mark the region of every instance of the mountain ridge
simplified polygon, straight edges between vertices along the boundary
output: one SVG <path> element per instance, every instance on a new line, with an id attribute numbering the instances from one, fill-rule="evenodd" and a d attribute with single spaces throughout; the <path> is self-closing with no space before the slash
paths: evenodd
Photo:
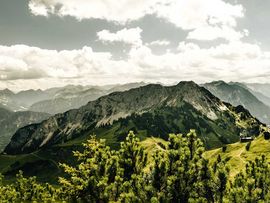
<path id="1" fill-rule="evenodd" d="M 243 106 L 250 111 L 253 116 L 255 116 L 264 123 L 270 124 L 270 107 L 265 104 L 256 97 L 244 84 L 234 83 L 227 83 L 223 81 L 212 81 L 214 82 L 202 84 L 204 85 L 201 85 L 206 88 L 213 94 L 222 100 L 226 102 L 228 102 L 235 106 L 237 105 L 241 105 Z"/>
<path id="2" fill-rule="evenodd" d="M 40 122 L 45 119 L 47 119 L 50 115 L 45 113 L 33 112 L 26 111 L 22 112 L 14 112 L 1 108 L 0 109 L 0 127 L 1 125 L 0 132 L 0 150 L 1 152 L 4 148 L 9 142 L 12 136 L 16 131 L 18 129 L 27 125 Z"/>
<path id="3" fill-rule="evenodd" d="M 9 110 L 14 111 L 27 111 L 42 112 L 52 114 L 62 113 L 71 109 L 75 109 L 87 104 L 87 102 L 95 100 L 100 97 L 106 95 L 115 91 L 123 91 L 141 86 L 147 85 L 143 81 L 138 83 L 134 83 L 120 84 L 100 86 L 92 86 L 72 85 L 68 85 L 61 87 L 50 88 L 45 90 L 35 90 L 31 89 L 22 91 L 15 93 L 8 89 L 0 90 L 0 106 Z"/>
<path id="4" fill-rule="evenodd" d="M 175 130 L 181 130 L 183 123 L 187 123 L 191 118 L 195 123 L 200 122 L 194 126 L 199 129 L 204 124 L 203 131 L 207 132 L 206 140 L 208 140 L 207 136 L 213 138 L 219 146 L 223 143 L 228 143 L 238 140 L 239 132 L 245 127 L 237 124 L 242 122 L 240 114 L 244 115 L 246 121 L 250 123 L 251 128 L 256 127 L 254 132 L 258 133 L 260 122 L 251 116 L 248 112 L 236 112 L 237 108 L 223 102 L 212 94 L 206 89 L 191 81 L 183 81 L 174 86 L 164 86 L 156 84 L 152 84 L 122 92 L 115 92 L 97 99 L 78 109 L 71 110 L 61 114 L 57 114 L 38 124 L 26 126 L 15 133 L 5 150 L 6 154 L 27 153 L 57 144 L 63 143 L 81 136 L 85 134 L 93 132 L 93 130 L 117 123 L 121 126 L 121 122 L 130 123 L 141 131 L 140 126 L 135 124 L 139 122 L 134 115 L 147 120 L 156 128 L 160 126 L 160 122 L 162 122 L 163 131 L 167 134 L 171 126 L 175 126 Z M 222 132 L 227 132 L 226 136 L 222 135 Z M 145 137 L 152 135 L 146 133 Z M 152 131 L 149 128 L 146 132 Z"/>

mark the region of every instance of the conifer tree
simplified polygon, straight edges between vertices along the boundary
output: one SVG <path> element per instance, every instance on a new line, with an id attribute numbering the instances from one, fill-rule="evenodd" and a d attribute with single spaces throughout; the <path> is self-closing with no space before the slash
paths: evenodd
<path id="1" fill-rule="evenodd" d="M 214 198 L 214 202 L 218 202 L 221 203 L 225 201 L 227 196 L 228 182 L 229 168 L 227 167 L 225 162 L 222 160 L 220 156 L 218 156 L 217 160 L 214 164 L 213 171 L 213 176 L 212 180 L 214 184 L 214 192 L 215 190 Z"/>
<path id="2" fill-rule="evenodd" d="M 177 135 L 173 134 L 169 135 L 169 144 L 165 154 L 156 154 L 154 158 L 155 162 L 153 169 L 151 182 L 155 192 L 155 199 L 161 201 L 166 200 L 170 202 L 186 202 L 199 200 L 202 201 L 206 201 L 208 197 L 211 201 L 212 197 L 211 178 L 211 172 L 208 170 L 207 163 L 202 156 L 204 150 L 202 142 L 197 137 L 196 133 L 192 130 L 186 135 L 179 134 Z"/>
<path id="3" fill-rule="evenodd" d="M 145 192 L 146 177 L 144 173 L 144 170 L 147 164 L 147 156 L 144 149 L 140 144 L 140 140 L 136 137 L 132 130 L 127 136 L 125 141 L 121 143 L 121 147 L 118 152 L 119 160 L 117 179 L 122 183 L 120 188 L 121 194 L 119 198 L 120 201 L 133 202 L 137 201 L 144 202 L 148 198 Z"/>
<path id="4" fill-rule="evenodd" d="M 269 201 L 270 195 L 270 170 L 269 163 L 266 162 L 265 156 L 260 157 L 262 158 L 256 158 L 254 162 L 248 162 L 246 165 L 245 171 L 240 172 L 236 177 L 234 182 L 232 184 L 231 182 L 230 195 L 230 200 L 233 201 L 257 202 L 265 202 Z"/>
<path id="5" fill-rule="evenodd" d="M 74 154 L 80 162 L 77 167 L 68 166 L 67 164 L 61 164 L 65 172 L 71 177 L 68 179 L 61 177 L 60 176 L 59 181 L 62 186 L 62 198 L 66 197 L 69 199 L 80 199 L 84 201 L 91 202 L 97 202 L 108 201 L 108 194 L 105 189 L 110 182 L 109 181 L 114 182 L 114 178 L 111 177 L 110 173 L 115 171 L 109 169 L 113 168 L 114 160 L 114 151 L 110 151 L 109 147 L 105 145 L 105 140 L 98 141 L 95 137 L 93 137 L 84 144 L 85 150 L 81 153 L 77 151 Z"/>

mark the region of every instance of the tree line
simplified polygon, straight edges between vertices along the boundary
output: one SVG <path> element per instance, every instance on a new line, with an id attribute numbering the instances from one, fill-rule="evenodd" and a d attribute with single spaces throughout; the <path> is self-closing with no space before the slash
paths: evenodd
<path id="1" fill-rule="evenodd" d="M 3 184 L 1 175 L 0 180 L 0 202 L 99 202 L 103 203 L 110 202 L 149 202 L 153 203 L 162 202 L 167 203 L 171 202 L 175 203 L 198 202 L 215 202 L 219 203 L 226 202 L 267 202 L 270 198 L 270 168 L 264 156 L 246 164 L 245 170 L 239 173 L 233 180 L 229 179 L 229 169 L 224 160 L 218 157 L 214 164 L 210 166 L 208 160 L 203 157 L 204 149 L 203 144 L 194 131 L 190 131 L 187 135 L 177 134 L 169 134 L 168 145 L 157 145 L 156 149 L 150 155 L 142 146 L 139 139 L 135 136 L 133 132 L 129 133 L 124 142 L 122 142 L 119 150 L 113 150 L 105 144 L 105 140 L 99 140 L 94 136 L 85 143 L 83 152 L 76 151 L 74 154 L 78 160 L 78 165 L 74 167 L 66 164 L 60 164 L 67 176 L 65 177 L 59 177 L 59 187 L 53 186 L 49 184 L 42 184 L 37 181 L 35 177 L 25 178 L 21 171 L 17 176 L 16 182 L 9 184 Z"/>

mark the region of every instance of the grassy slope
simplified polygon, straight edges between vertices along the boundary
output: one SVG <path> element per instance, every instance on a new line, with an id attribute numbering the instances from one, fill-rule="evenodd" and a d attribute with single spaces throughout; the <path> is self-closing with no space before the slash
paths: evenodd
<path id="1" fill-rule="evenodd" d="M 106 139 L 106 143 L 114 149 L 119 146 L 119 142 L 115 133 L 120 128 L 119 123 L 108 129 L 105 127 L 97 129 L 90 133 L 69 141 L 65 143 L 56 145 L 51 148 L 46 149 L 37 151 L 29 154 L 17 155 L 0 155 L 0 173 L 4 174 L 7 180 L 12 182 L 15 178 L 15 174 L 20 170 L 26 171 L 25 176 L 31 176 L 35 175 L 39 181 L 45 182 L 49 182 L 53 184 L 57 184 L 57 176 L 61 176 L 64 175 L 62 169 L 60 168 L 58 163 L 65 163 L 73 165 L 77 163 L 73 156 L 73 151 L 78 150 L 83 150 L 82 143 L 89 139 L 91 135 L 98 135 L 98 138 Z M 137 135 L 141 140 L 145 140 L 146 134 L 144 131 L 139 131 Z M 129 129 L 133 126 L 129 126 L 127 128 Z M 122 130 L 125 132 L 125 129 Z"/>
<path id="2" fill-rule="evenodd" d="M 233 144 L 227 145 L 227 149 L 223 153 L 221 148 L 208 151 L 204 154 L 205 158 L 209 159 L 211 165 L 217 158 L 219 154 L 223 160 L 227 160 L 227 163 L 230 168 L 230 177 L 232 178 L 238 173 L 242 170 L 244 169 L 245 165 L 248 161 L 254 161 L 256 157 L 261 157 L 259 156 L 265 155 L 268 161 L 270 161 L 270 142 L 269 140 L 265 140 L 263 136 L 260 136 L 251 142 L 251 145 L 249 151 L 246 150 L 246 145 L 249 143 L 242 143 L 238 142 Z"/>
<path id="3" fill-rule="evenodd" d="M 153 162 L 151 157 L 154 155 L 155 151 L 160 150 L 164 150 L 164 146 L 165 147 L 169 144 L 166 141 L 160 138 L 152 137 L 148 138 L 145 139 L 145 140 L 141 142 L 141 144 L 145 149 L 146 154 L 147 152 L 148 160 L 148 164 L 146 168 L 146 171 L 149 170 L 152 165 Z"/>
<path id="4" fill-rule="evenodd" d="M 33 174 L 38 174 L 38 180 L 44 182 L 48 182 L 53 183 L 57 182 L 57 175 L 61 174 L 58 163 L 50 158 L 43 157 L 39 155 L 39 152 L 35 152 L 30 154 L 14 156 L 6 155 L 1 155 L 0 158 L 0 173 L 6 174 L 5 175 L 5 180 L 9 182 L 13 182 L 15 178 L 15 174 L 17 174 L 19 170 L 23 170 L 25 175 L 27 176 L 31 176 Z"/>
<path id="5" fill-rule="evenodd" d="M 270 140 L 265 140 L 263 136 L 259 136 L 259 137 L 252 141 L 250 147 L 249 151 L 246 150 L 246 145 L 249 143 L 241 143 L 239 142 L 232 144 L 227 145 L 227 148 L 225 152 L 222 152 L 222 148 L 214 149 L 215 150 L 206 151 L 204 155 L 205 158 L 209 159 L 211 166 L 215 161 L 220 153 L 222 159 L 227 161 L 227 163 L 230 168 L 230 177 L 232 178 L 239 172 L 244 169 L 245 165 L 248 161 L 254 161 L 256 157 L 260 157 L 265 154 L 267 160 L 270 162 Z M 167 142 L 159 138 L 150 137 L 141 142 L 143 147 L 145 147 L 147 153 L 148 153 L 149 158 L 157 149 L 162 150 L 162 145 L 167 145 Z M 151 163 L 151 159 L 149 159 L 150 165 Z"/>

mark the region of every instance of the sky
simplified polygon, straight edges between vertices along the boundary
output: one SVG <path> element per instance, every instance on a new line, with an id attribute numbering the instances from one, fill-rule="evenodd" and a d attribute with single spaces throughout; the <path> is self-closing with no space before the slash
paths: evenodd
<path id="1" fill-rule="evenodd" d="M 267 83 L 270 78 L 270 29 L 269 25 L 270 17 L 270 1 L 253 0 L 112 0 L 0 0 L 0 89 L 8 88 L 16 91 L 28 89 L 43 89 L 70 84 L 91 85 L 100 85 L 143 81 L 171 84 L 184 80 L 192 80 L 198 83 L 202 83 L 217 80 L 245 82 Z"/>

